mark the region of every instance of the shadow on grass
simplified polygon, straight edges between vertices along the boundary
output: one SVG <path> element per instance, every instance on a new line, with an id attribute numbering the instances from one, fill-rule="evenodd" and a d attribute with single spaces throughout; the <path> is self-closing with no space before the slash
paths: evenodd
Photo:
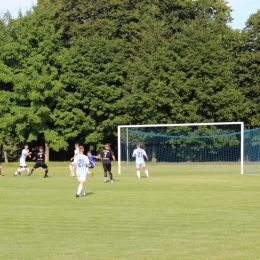
<path id="1" fill-rule="evenodd" d="M 86 195 L 88 196 L 90 196 L 96 193 L 91 192 L 87 192 Z"/>

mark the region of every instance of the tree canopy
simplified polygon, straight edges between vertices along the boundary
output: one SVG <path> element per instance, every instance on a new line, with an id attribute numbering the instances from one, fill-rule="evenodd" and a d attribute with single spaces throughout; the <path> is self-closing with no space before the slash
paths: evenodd
<path id="1" fill-rule="evenodd" d="M 260 123 L 258 104 L 259 96 L 259 48 L 260 16 L 259 11 L 249 18 L 245 28 L 241 31 L 234 30 L 226 24 L 231 21 L 231 9 L 224 0 L 179 0 L 175 1 L 165 0 L 100 0 L 96 1 L 80 0 L 38 0 L 37 5 L 24 15 L 20 14 L 16 20 L 7 13 L 0 19 L 0 100 L 1 116 L 0 137 L 29 142 L 41 139 L 53 150 L 67 149 L 70 142 L 77 141 L 88 145 L 90 149 L 97 149 L 105 142 L 116 143 L 117 124 L 141 124 L 232 121 L 244 121 L 247 127 L 258 127 Z"/>

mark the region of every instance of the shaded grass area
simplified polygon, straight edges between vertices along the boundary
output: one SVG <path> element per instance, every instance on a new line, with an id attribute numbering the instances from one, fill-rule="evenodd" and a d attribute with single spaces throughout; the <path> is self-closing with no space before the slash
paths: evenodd
<path id="1" fill-rule="evenodd" d="M 115 183 L 103 183 L 102 167 L 99 163 L 93 171 L 95 176 L 88 178 L 85 186 L 88 196 L 76 198 L 77 180 L 69 177 L 68 163 L 50 163 L 49 179 L 43 179 L 44 169 L 37 169 L 29 178 L 24 171 L 21 176 L 14 178 L 13 174 L 17 167 L 10 165 L 4 165 L 3 172 L 4 176 L 0 180 L 1 193 L 0 206 L 1 217 L 0 232 L 0 259 L 121 259 L 260 259 L 259 234 L 259 218 L 260 214 L 259 191 L 259 175 L 243 175 L 235 174 L 232 170 L 217 174 L 210 174 L 204 173 L 203 169 L 193 172 L 183 166 L 156 164 L 148 164 L 151 178 L 146 180 L 143 171 L 141 180 L 137 180 L 135 174 L 116 174 L 118 168 L 113 164 Z M 135 172 L 131 165 L 131 172 Z"/>

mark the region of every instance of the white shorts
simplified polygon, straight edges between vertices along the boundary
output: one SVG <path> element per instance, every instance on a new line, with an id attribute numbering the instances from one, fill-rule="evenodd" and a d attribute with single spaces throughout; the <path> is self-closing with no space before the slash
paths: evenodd
<path id="1" fill-rule="evenodd" d="M 23 167 L 27 167 L 26 162 L 25 161 L 20 159 L 20 166 Z"/>
<path id="2" fill-rule="evenodd" d="M 84 181 L 85 183 L 86 179 L 86 174 L 80 174 L 82 175 L 77 175 L 77 178 L 79 182 L 82 181 Z"/>
<path id="3" fill-rule="evenodd" d="M 139 169 L 141 167 L 146 167 L 146 163 L 144 162 L 142 163 L 136 163 L 136 168 Z"/>

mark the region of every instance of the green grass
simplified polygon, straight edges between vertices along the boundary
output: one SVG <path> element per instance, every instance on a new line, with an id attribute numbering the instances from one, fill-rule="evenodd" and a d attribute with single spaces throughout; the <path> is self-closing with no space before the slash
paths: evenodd
<path id="1" fill-rule="evenodd" d="M 69 178 L 68 163 L 51 162 L 50 166 L 49 179 L 43 179 L 44 169 L 37 169 L 29 178 L 24 171 L 21 176 L 15 178 L 13 174 L 17 167 L 17 163 L 5 165 L 2 171 L 4 175 L 0 180 L 1 193 L 0 204 L 1 219 L 0 230 L 0 259 L 73 259 L 104 260 L 125 259 L 129 260 L 158 259 L 244 259 L 260 259 L 259 233 L 260 227 L 260 183 L 258 175 L 242 175 L 235 173 L 226 166 L 226 171 L 219 174 L 213 174 L 205 173 L 203 165 L 199 166 L 193 171 L 183 165 L 175 164 L 148 164 L 151 179 L 146 179 L 142 170 L 142 179 L 138 181 L 135 174 L 117 174 L 117 167 L 113 164 L 113 170 L 115 179 L 115 183 L 103 183 L 102 169 L 99 163 L 94 170 L 94 178 L 88 177 L 85 188 L 89 196 L 77 198 L 75 196 L 78 184 L 75 178 Z"/>

